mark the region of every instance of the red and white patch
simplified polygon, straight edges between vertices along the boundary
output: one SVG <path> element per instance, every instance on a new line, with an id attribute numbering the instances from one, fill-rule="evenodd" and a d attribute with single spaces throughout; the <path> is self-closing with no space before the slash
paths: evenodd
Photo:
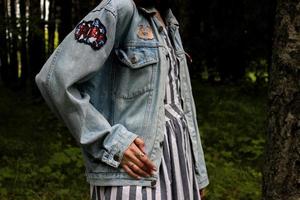
<path id="1" fill-rule="evenodd" d="M 107 40 L 106 33 L 106 29 L 105 27 L 98 18 L 97 18 L 92 21 L 83 21 L 76 26 L 75 33 L 75 39 L 79 42 L 84 43 L 91 46 L 93 49 L 98 50 L 105 45 L 105 44 Z"/>

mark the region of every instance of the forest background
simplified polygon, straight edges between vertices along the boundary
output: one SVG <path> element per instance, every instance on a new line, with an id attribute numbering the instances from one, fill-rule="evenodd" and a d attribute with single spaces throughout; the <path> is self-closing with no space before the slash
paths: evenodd
<path id="1" fill-rule="evenodd" d="M 192 59 L 189 65 L 200 130 L 210 182 L 207 191 L 207 200 L 258 200 L 261 194 L 263 155 L 266 136 L 267 100 L 267 88 L 271 61 L 272 39 L 274 25 L 275 1 L 269 0 L 176 0 L 172 9 L 180 24 L 180 29 L 185 49 Z M 35 85 L 34 78 L 53 51 L 62 40 L 99 1 L 59 0 L 0 0 L 0 150 L 0 199 L 88 199 L 89 189 L 84 176 L 84 168 L 80 150 L 76 145 L 75 141 L 62 123 L 58 121 L 45 104 Z"/>

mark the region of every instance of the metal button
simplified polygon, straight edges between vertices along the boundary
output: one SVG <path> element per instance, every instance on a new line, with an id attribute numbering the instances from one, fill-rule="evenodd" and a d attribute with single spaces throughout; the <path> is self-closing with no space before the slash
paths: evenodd
<path id="1" fill-rule="evenodd" d="M 158 32 L 162 32 L 163 30 L 163 26 L 159 26 L 158 30 L 160 31 Z"/>
<path id="2" fill-rule="evenodd" d="M 135 56 L 134 55 L 131 59 L 131 61 L 133 64 L 137 63 L 137 57 Z"/>
<path id="3" fill-rule="evenodd" d="M 151 186 L 155 186 L 157 181 L 156 180 L 152 180 L 151 182 Z"/>
<path id="4" fill-rule="evenodd" d="M 119 160 L 119 155 L 115 154 L 113 158 L 116 162 L 117 161 Z"/>
<path id="5" fill-rule="evenodd" d="M 161 148 L 163 146 L 164 142 L 165 141 L 161 141 L 160 144 Z"/>

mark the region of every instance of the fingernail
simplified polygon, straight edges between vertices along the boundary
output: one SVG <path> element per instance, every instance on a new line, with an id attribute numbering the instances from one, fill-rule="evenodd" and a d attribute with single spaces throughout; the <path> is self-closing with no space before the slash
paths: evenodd
<path id="1" fill-rule="evenodd" d="M 157 171 L 157 168 L 155 167 L 152 168 L 156 171 Z"/>

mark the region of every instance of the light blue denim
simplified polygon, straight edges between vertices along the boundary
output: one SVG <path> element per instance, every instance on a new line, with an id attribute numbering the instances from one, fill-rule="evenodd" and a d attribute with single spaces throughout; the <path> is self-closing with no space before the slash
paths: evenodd
<path id="1" fill-rule="evenodd" d="M 87 182 L 96 185 L 134 185 L 155 186 L 158 176 L 158 172 L 149 178 L 143 177 L 139 180 L 128 175 L 120 164 L 124 152 L 137 136 L 145 141 L 146 152 L 158 169 L 161 162 L 165 123 L 163 101 L 165 93 L 165 83 L 169 66 L 167 59 L 167 50 L 159 33 L 162 27 L 156 25 L 154 20 L 159 20 L 154 16 L 155 8 L 147 8 L 137 7 L 132 0 L 103 0 L 100 4 L 85 16 L 83 20 L 90 21 L 98 18 L 106 29 L 107 42 L 98 50 L 93 49 L 90 45 L 78 42 L 74 37 L 75 29 L 63 40 L 46 62 L 36 77 L 36 82 L 46 102 L 54 113 L 64 122 L 82 150 L 86 171 Z M 176 54 L 180 65 L 181 89 L 184 111 L 188 124 L 192 145 L 193 154 L 195 158 L 195 170 L 200 188 L 206 187 L 209 183 L 205 161 L 197 122 L 195 106 L 186 58 L 179 33 L 179 25 L 170 8 L 164 17 L 171 31 L 171 37 L 175 43 Z M 141 37 L 138 32 L 141 25 L 151 27 L 154 37 Z"/>

